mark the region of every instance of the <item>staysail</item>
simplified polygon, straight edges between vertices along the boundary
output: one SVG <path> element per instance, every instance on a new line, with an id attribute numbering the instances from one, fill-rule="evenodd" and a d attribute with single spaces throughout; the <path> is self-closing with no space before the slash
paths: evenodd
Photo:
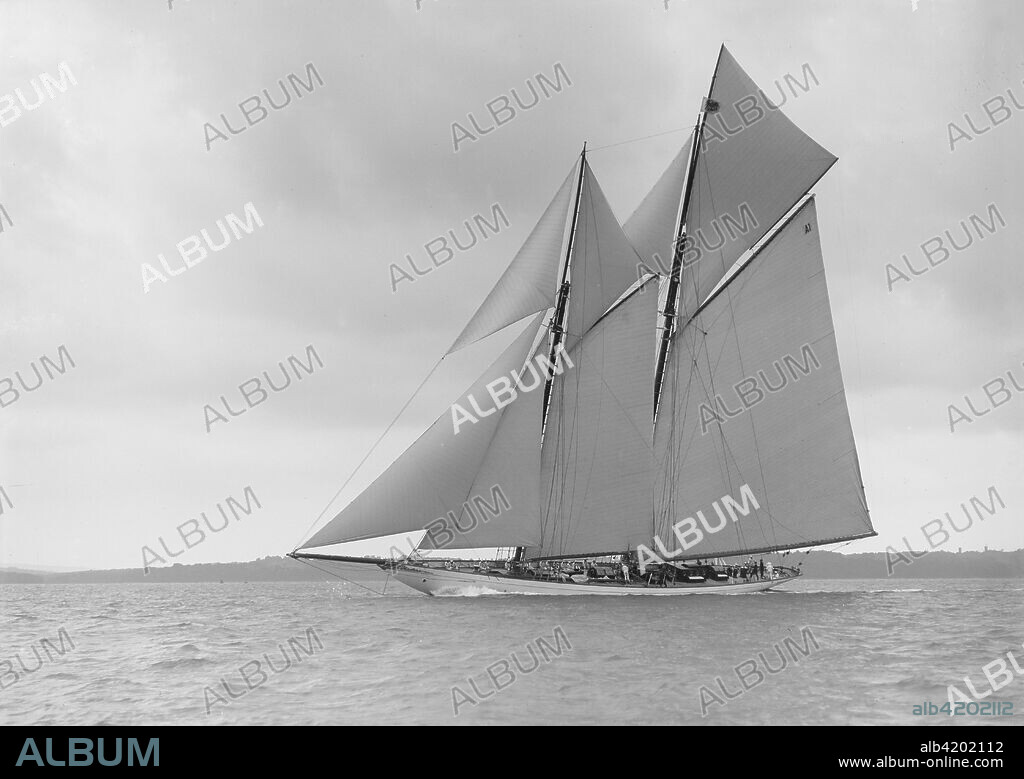
<path id="1" fill-rule="evenodd" d="M 668 274 L 671 269 L 682 195 L 692 140 L 692 132 L 685 144 L 624 225 L 623 230 L 637 252 L 644 267 L 653 273 Z"/>
<path id="2" fill-rule="evenodd" d="M 565 237 L 568 213 L 578 166 L 574 165 L 531 233 L 501 277 L 446 353 L 451 353 L 500 330 L 530 315 L 552 307 L 557 289 L 561 250 Z"/>
<path id="3" fill-rule="evenodd" d="M 874 535 L 868 514 L 839 364 L 813 199 L 809 199 L 753 258 L 675 335 L 662 397 L 662 410 L 655 433 L 655 518 L 658 538 L 652 547 L 659 555 L 680 558 L 701 558 L 807 546 Z"/>
<path id="4" fill-rule="evenodd" d="M 651 280 L 606 315 L 568 353 L 573 366 L 556 379 L 543 443 L 541 490 L 543 541 L 539 549 L 531 550 L 531 557 L 612 553 L 626 550 L 650 540 L 652 528 L 652 397 L 650 389 L 655 355 L 652 333 L 656 318 L 656 282 Z"/>
<path id="5" fill-rule="evenodd" d="M 307 548 L 423 530 L 435 519 L 444 519 L 453 511 L 461 528 L 471 527 L 464 505 L 480 505 L 472 500 L 478 496 L 495 505 L 492 487 L 498 484 L 508 506 L 479 532 L 482 540 L 490 531 L 497 546 L 539 541 L 538 487 L 540 470 L 539 431 L 539 411 L 532 415 L 525 409 L 541 391 L 526 393 L 502 408 L 497 408 L 486 385 L 518 377 L 524 364 L 532 354 L 543 314 L 538 316 L 458 400 L 459 409 L 467 410 L 477 421 L 465 421 L 448 409 L 374 482 L 302 546 Z M 500 476 L 492 476 L 496 457 L 502 464 Z M 531 436 L 533 447 L 523 444 Z M 500 526 L 505 536 L 493 531 Z"/>

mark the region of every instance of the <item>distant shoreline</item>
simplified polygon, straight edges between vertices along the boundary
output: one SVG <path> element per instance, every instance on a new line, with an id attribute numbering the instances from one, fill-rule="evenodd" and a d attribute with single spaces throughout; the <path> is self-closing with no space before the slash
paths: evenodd
<path id="1" fill-rule="evenodd" d="M 1014 551 L 920 552 L 910 553 L 903 549 L 901 557 L 883 552 L 848 554 L 820 551 L 787 555 L 784 559 L 788 565 L 802 564 L 802 569 L 808 578 L 827 579 L 1024 578 L 1024 549 Z M 141 568 L 55 572 L 0 567 L 0 584 L 140 583 L 192 582 L 319 581 L 338 581 L 339 577 L 281 557 L 268 557 L 249 562 L 193 564 L 151 568 L 148 576 Z M 349 564 L 337 567 L 337 573 L 346 579 L 383 580 L 384 575 L 372 566 Z"/>

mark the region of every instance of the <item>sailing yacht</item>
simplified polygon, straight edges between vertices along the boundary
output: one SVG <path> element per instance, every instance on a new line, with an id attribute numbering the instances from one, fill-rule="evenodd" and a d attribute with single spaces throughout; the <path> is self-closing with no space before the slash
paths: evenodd
<path id="1" fill-rule="evenodd" d="M 415 590 L 431 594 L 637 595 L 739 594 L 769 590 L 801 575 L 796 567 L 754 565 L 751 557 L 873 536 L 840 368 L 812 188 L 837 160 L 774 106 L 723 46 L 693 132 L 624 226 L 615 218 L 583 149 L 529 236 L 446 354 L 527 321 L 519 335 L 472 386 L 363 492 L 290 555 L 296 559 L 375 563 Z M 345 543 L 423 531 L 417 548 L 396 558 L 351 557 L 319 550 Z M 459 560 L 459 549 L 508 549 L 505 563 Z"/>

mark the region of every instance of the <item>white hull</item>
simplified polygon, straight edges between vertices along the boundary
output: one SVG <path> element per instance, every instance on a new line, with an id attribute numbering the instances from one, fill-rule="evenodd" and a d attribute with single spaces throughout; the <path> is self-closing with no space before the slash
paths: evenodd
<path id="1" fill-rule="evenodd" d="M 590 595 L 623 596 L 627 595 L 670 596 L 711 594 L 721 595 L 753 593 L 767 590 L 797 578 L 793 576 L 780 577 L 770 580 L 732 582 L 679 584 L 665 587 L 655 586 L 613 584 L 583 584 L 515 578 L 494 574 L 454 571 L 406 565 L 394 570 L 395 577 L 407 586 L 431 596 L 467 596 L 501 594 L 538 595 Z"/>

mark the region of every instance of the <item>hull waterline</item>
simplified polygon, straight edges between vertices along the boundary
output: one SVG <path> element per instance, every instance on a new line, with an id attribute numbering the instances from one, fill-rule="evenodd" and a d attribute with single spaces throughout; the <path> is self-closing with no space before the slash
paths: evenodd
<path id="1" fill-rule="evenodd" d="M 785 576 L 772 579 L 738 582 L 676 584 L 669 586 L 646 586 L 642 583 L 627 585 L 620 583 L 595 584 L 536 580 L 485 573 L 453 571 L 405 565 L 393 570 L 394 577 L 413 589 L 431 596 L 469 596 L 503 594 L 564 596 L 583 595 L 628 596 L 633 595 L 646 596 L 721 595 L 746 594 L 766 591 L 793 580 L 797 576 Z"/>

